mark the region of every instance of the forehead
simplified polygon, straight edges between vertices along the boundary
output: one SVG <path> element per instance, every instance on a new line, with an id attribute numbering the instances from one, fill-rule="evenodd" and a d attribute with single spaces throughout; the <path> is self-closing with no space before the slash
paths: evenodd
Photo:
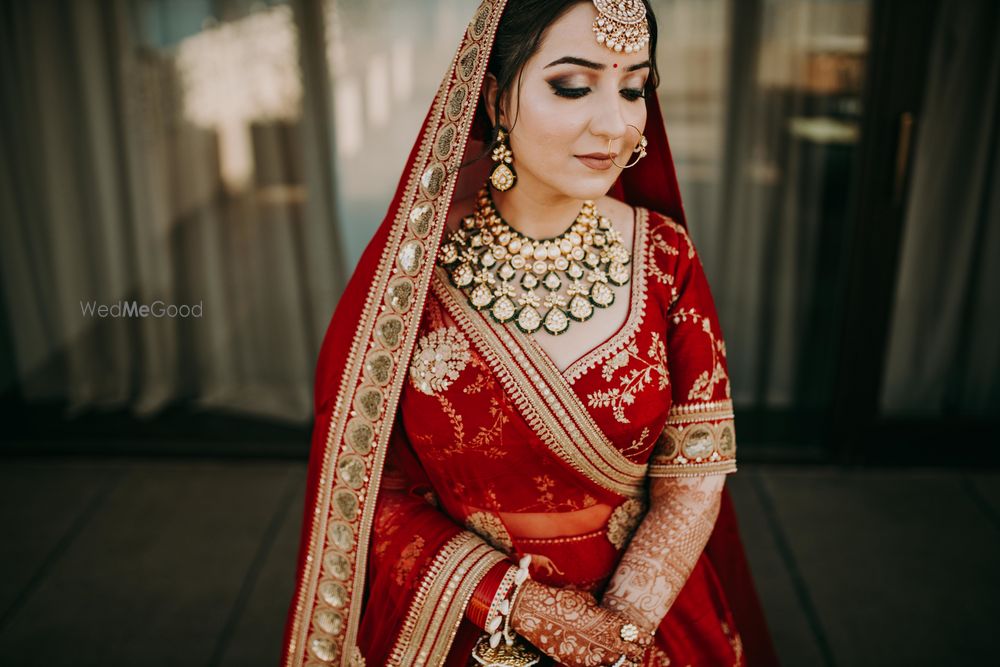
<path id="1" fill-rule="evenodd" d="M 617 63 L 619 72 L 624 67 L 645 61 L 649 58 L 649 50 L 647 45 L 635 53 L 616 52 L 597 42 L 592 27 L 598 12 L 592 2 L 579 2 L 574 5 L 548 27 L 537 52 L 532 58 L 532 65 L 538 69 L 560 57 L 570 55 L 606 65 L 610 70 L 613 63 Z"/>

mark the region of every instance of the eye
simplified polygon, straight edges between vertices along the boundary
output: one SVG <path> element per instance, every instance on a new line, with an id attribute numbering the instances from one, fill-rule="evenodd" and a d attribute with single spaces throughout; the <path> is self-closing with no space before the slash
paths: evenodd
<path id="1" fill-rule="evenodd" d="M 578 88 L 571 88 L 562 86 L 555 83 L 550 83 L 554 93 L 558 96 L 570 98 L 580 98 L 590 92 L 590 88 L 586 87 Z"/>
<path id="2" fill-rule="evenodd" d="M 555 82 L 549 82 L 555 95 L 568 98 L 579 98 L 584 96 L 590 92 L 590 87 L 567 87 Z M 625 88 L 620 91 L 621 95 L 626 99 L 630 101 L 634 101 L 645 98 L 644 88 Z"/>

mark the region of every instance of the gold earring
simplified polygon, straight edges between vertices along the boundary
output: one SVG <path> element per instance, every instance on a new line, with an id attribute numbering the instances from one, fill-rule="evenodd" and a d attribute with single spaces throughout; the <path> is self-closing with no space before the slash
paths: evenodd
<path id="1" fill-rule="evenodd" d="M 496 143 L 492 155 L 493 161 L 497 163 L 493 168 L 489 178 L 494 187 L 499 191 L 503 192 L 509 190 L 516 184 L 517 176 L 512 164 L 512 151 L 506 143 L 508 134 L 506 128 L 499 126 Z"/>
<path id="2" fill-rule="evenodd" d="M 646 150 L 648 143 L 646 138 L 636 126 L 630 124 L 627 126 L 636 130 L 639 134 L 639 141 L 632 153 L 638 152 L 640 154 L 633 161 L 631 164 L 621 165 L 615 162 L 613 156 L 611 159 L 612 163 L 616 166 L 623 169 L 633 167 L 640 160 L 648 154 Z M 611 155 L 611 146 L 613 139 L 609 139 L 608 154 Z"/>

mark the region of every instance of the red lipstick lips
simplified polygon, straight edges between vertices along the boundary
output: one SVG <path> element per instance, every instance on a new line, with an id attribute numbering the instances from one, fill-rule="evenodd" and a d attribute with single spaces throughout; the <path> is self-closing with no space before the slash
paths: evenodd
<path id="1" fill-rule="evenodd" d="M 609 169 L 612 165 L 612 160 L 613 154 L 605 153 L 591 153 L 584 155 L 576 155 L 575 157 L 585 165 L 593 169 L 601 171 Z"/>

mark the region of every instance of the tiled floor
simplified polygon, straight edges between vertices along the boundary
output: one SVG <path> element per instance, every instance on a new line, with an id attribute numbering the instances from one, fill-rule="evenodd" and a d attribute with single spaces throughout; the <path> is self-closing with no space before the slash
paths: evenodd
<path id="1" fill-rule="evenodd" d="M 0 665 L 185 665 L 275 666 L 293 574 L 305 472 L 303 463 L 267 462 L 20 460 L 4 460 L 0 473 Z M 991 639 L 1000 615 L 1000 474 L 758 466 L 746 464 L 729 479 L 747 549 L 777 647 L 785 665 L 944 665 L 999 664 Z"/>

